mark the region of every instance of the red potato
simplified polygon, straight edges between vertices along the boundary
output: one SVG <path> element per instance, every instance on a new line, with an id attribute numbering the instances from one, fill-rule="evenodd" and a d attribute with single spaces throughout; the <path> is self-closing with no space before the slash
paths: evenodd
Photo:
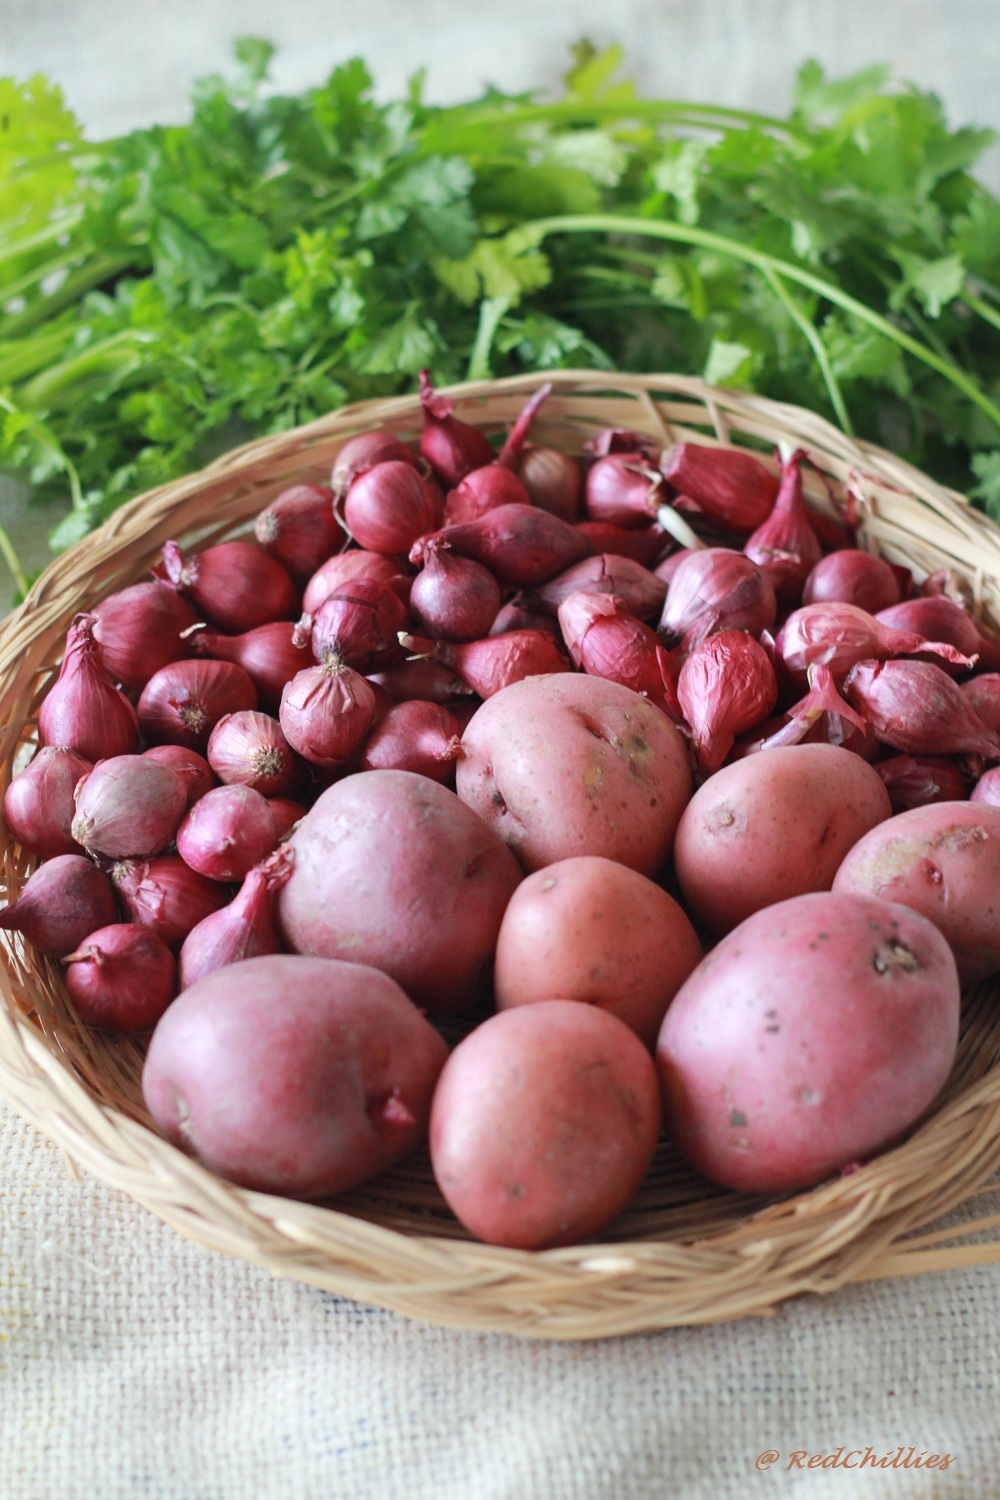
<path id="1" fill-rule="evenodd" d="M 504 1010 L 557 996 L 594 1005 L 623 1020 L 652 1051 L 668 1004 L 703 956 L 698 938 L 687 916 L 671 896 L 644 876 L 615 861 L 593 856 L 573 858 L 552 864 L 526 878 L 512 896 L 502 922 L 496 951 L 494 985 L 497 1009 Z"/>
<path id="2" fill-rule="evenodd" d="M 475 1236 L 490 1243 L 532 1249 L 577 1243 L 609 1225 L 633 1197 L 649 1167 L 661 1124 L 656 1071 L 647 1051 L 628 1027 L 604 1011 L 569 1000 L 552 999 L 491 1016 L 460 1043 L 445 1064 L 434 1094 L 430 1127 L 431 1160 L 436 1179 L 452 1211 Z"/>
<path id="3" fill-rule="evenodd" d="M 633 690 L 602 678 L 568 673 L 529 678 L 501 690 L 481 706 L 466 728 L 456 774 L 457 794 L 510 845 L 527 872 L 578 854 L 609 857 L 652 877 L 668 862 L 681 813 L 691 794 L 691 772 L 684 740 L 662 711 Z"/>
<path id="4" fill-rule="evenodd" d="M 172 1141 L 215 1172 L 244 1187 L 307 1198 L 341 1193 L 392 1165 L 424 1139 L 434 1085 L 448 1051 L 444 1041 L 391 979 L 368 966 L 297 956 L 277 955 L 251 959 L 212 973 L 188 988 L 169 1008 L 153 1033 L 142 1074 L 143 1097 L 158 1127 Z"/>
<path id="5" fill-rule="evenodd" d="M 291 951 L 369 964 L 391 975 L 417 1004 L 433 1012 L 454 1011 L 476 1000 L 488 985 L 496 941 L 504 909 L 522 875 L 516 861 L 499 837 L 449 790 L 425 776 L 410 771 L 374 770 L 348 776 L 327 789 L 287 839 L 295 858 L 293 873 L 277 898 L 278 923 Z"/>
<path id="6" fill-rule="evenodd" d="M 960 990 L 954 958 L 936 926 L 917 913 L 870 896 L 820 892 L 779 903 L 751 916 L 711 951 L 680 990 L 666 1013 L 657 1048 L 667 1130 L 679 1151 L 700 1172 L 722 1186 L 760 1193 L 806 1189 L 851 1162 L 865 1159 L 900 1137 L 933 1102 L 949 1074 L 958 1041 Z"/>
<path id="7" fill-rule="evenodd" d="M 832 889 L 846 893 L 867 893 L 908 907 L 932 921 L 951 946 L 963 985 L 977 983 L 1000 969 L 1000 806 L 957 801 L 929 804 L 898 814 L 871 831 L 850 850 L 837 872 Z"/>
<path id="8" fill-rule="evenodd" d="M 714 934 L 726 933 L 759 909 L 807 892 L 829 890 L 843 858 L 859 839 L 892 814 L 888 792 L 875 770 L 851 751 L 832 745 L 804 744 L 765 750 L 724 767 L 700 786 L 681 817 L 674 848 L 675 869 L 686 908 Z"/>

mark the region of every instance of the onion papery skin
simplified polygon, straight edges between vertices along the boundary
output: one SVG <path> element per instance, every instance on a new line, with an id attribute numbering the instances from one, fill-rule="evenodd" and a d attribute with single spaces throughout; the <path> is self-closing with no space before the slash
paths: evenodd
<path id="1" fill-rule="evenodd" d="M 773 668 L 762 646 L 745 631 L 729 630 L 709 637 L 687 657 L 680 671 L 677 688 L 680 706 L 686 722 L 690 726 L 697 763 L 703 773 L 710 774 L 719 768 L 732 748 L 735 738 L 751 729 L 770 715 L 777 703 L 778 689 Z"/>
<path id="2" fill-rule="evenodd" d="M 273 851 L 277 843 L 277 829 L 265 796 L 244 785 L 224 785 L 207 794 L 187 813 L 177 832 L 177 852 L 192 869 L 210 879 L 226 883 L 243 880 L 252 868 Z"/>
<path id="3" fill-rule="evenodd" d="M 770 514 L 779 493 L 780 481 L 760 460 L 739 450 L 685 442 L 674 445 L 664 453 L 660 464 L 661 473 L 674 490 L 694 501 L 704 514 L 719 525 L 746 533 L 753 532 Z"/>
<path id="4" fill-rule="evenodd" d="M 820 542 L 810 524 L 804 500 L 800 465 L 805 453 L 799 448 L 783 463 L 779 492 L 771 511 L 745 544 L 744 553 L 759 565 L 773 586 L 778 604 L 786 608 L 793 607 L 800 602 L 805 581 L 822 556 Z"/>
<path id="5" fill-rule="evenodd" d="M 406 636 L 403 643 L 413 650 L 431 649 L 437 661 L 455 672 L 479 697 L 485 699 L 528 676 L 543 675 L 571 670 L 569 659 L 554 638 L 545 631 L 519 630 L 469 643 L 422 642 Z"/>
<path id="6" fill-rule="evenodd" d="M 61 956 L 73 950 L 89 933 L 118 919 L 118 907 L 111 881 L 93 862 L 80 854 L 64 854 L 47 860 L 34 871 L 14 901 L 0 912 L 0 929 L 20 934 L 43 955 Z"/>
<path id="7" fill-rule="evenodd" d="M 100 854 L 112 859 L 132 858 L 145 859 L 163 851 L 173 839 L 188 806 L 187 785 L 183 777 L 170 767 L 141 755 L 111 757 L 99 763 L 80 783 L 75 792 L 76 808 L 72 826 L 73 837 L 89 852 Z"/>
<path id="8" fill-rule="evenodd" d="M 227 713 L 256 709 L 258 705 L 257 690 L 247 672 L 234 662 L 194 658 L 186 661 L 173 663 L 153 675 L 139 699 L 138 714 L 143 733 L 149 742 L 178 744 L 203 753 L 215 724 Z"/>
<path id="9" fill-rule="evenodd" d="M 1000 761 L 1000 737 L 979 720 L 958 686 L 943 669 L 929 662 L 912 660 L 863 660 L 851 668 L 842 688 L 848 701 L 862 713 L 881 742 L 907 755 L 977 754 Z"/>
<path id="10" fill-rule="evenodd" d="M 111 870 L 111 879 L 122 906 L 131 921 L 156 933 L 173 950 L 179 949 L 189 931 L 206 916 L 226 905 L 232 898 L 232 888 L 195 872 L 178 854 L 164 854 L 147 861 L 120 861 Z"/>
<path id="11" fill-rule="evenodd" d="M 416 466 L 416 457 L 408 446 L 387 430 L 377 429 L 348 439 L 335 458 L 331 474 L 331 485 L 334 496 L 339 500 L 344 496 L 354 479 L 380 462 L 391 460 L 406 462 Z"/>
<path id="12" fill-rule="evenodd" d="M 210 790 L 220 784 L 204 756 L 186 747 L 169 744 L 151 747 L 143 752 L 144 757 L 166 766 L 175 771 L 183 779 L 187 792 L 187 806 L 191 807 Z"/>
<path id="13" fill-rule="evenodd" d="M 142 1032 L 153 1028 L 177 994 L 177 966 L 173 955 L 160 936 L 135 924 L 114 923 L 92 932 L 72 953 L 63 958 L 66 987 L 80 1018 L 89 1025 L 122 1034 Z"/>
<path id="14" fill-rule="evenodd" d="M 764 571 L 749 557 L 727 548 L 715 547 L 686 553 L 670 580 L 658 631 L 668 643 L 683 639 L 693 644 L 711 634 L 733 629 L 742 630 L 756 637 L 775 622 L 777 608 L 773 586 Z"/>
<path id="15" fill-rule="evenodd" d="M 616 682 L 644 695 L 676 722 L 682 717 L 676 689 L 679 665 L 666 650 L 651 629 L 629 613 L 615 596 L 581 593 L 572 595 L 559 607 L 559 622 L 574 665 L 592 675 Z"/>
<path id="16" fill-rule="evenodd" d="M 280 724 L 291 747 L 314 766 L 333 768 L 348 762 L 368 734 L 375 717 L 376 697 L 371 685 L 331 651 L 317 666 L 301 672 L 285 689 L 279 712 Z"/>
<path id="17" fill-rule="evenodd" d="M 22 847 L 43 860 L 64 854 L 79 854 L 79 847 L 71 833 L 71 826 L 75 811 L 74 791 L 79 781 L 93 769 L 92 764 L 74 750 L 60 746 L 41 746 L 26 768 L 8 786 L 3 803 L 4 818 L 11 833 Z"/>
<path id="18" fill-rule="evenodd" d="M 580 592 L 615 596 L 627 612 L 644 621 L 658 619 L 663 609 L 667 592 L 667 584 L 646 568 L 630 559 L 612 554 L 600 554 L 574 565 L 527 596 L 525 603 L 556 613 L 561 604 L 573 594 Z"/>
<path id="19" fill-rule="evenodd" d="M 328 596 L 342 586 L 358 578 L 372 578 L 390 582 L 405 604 L 408 600 L 412 577 L 402 573 L 401 569 L 410 570 L 405 557 L 387 557 L 379 553 L 360 548 L 350 548 L 325 561 L 312 577 L 306 587 L 303 597 L 303 611 L 314 615 Z"/>
<path id="20" fill-rule="evenodd" d="M 224 716 L 213 729 L 207 748 L 208 765 L 224 785 L 238 784 L 249 786 L 268 798 L 292 796 L 302 787 L 306 768 L 288 743 L 277 719 L 258 711 L 250 710 Z"/>
<path id="21" fill-rule="evenodd" d="M 172 662 L 191 656 L 191 645 L 184 635 L 200 618 L 195 610 L 171 585 L 160 580 L 139 583 L 109 596 L 94 607 L 94 636 L 101 648 L 104 668 L 110 678 L 127 689 L 139 691 L 156 671 Z"/>
<path id="22" fill-rule="evenodd" d="M 311 634 L 312 656 L 319 663 L 330 651 L 335 652 L 345 664 L 364 674 L 390 665 L 401 657 L 398 634 L 407 622 L 408 609 L 390 584 L 381 580 L 360 578 L 340 586 L 328 596 L 312 619 Z"/>
<path id="23" fill-rule="evenodd" d="M 615 525 L 625 529 L 644 528 L 655 517 L 659 508 L 667 502 L 668 494 L 660 476 L 641 452 L 610 454 L 597 460 L 588 473 L 585 482 L 584 507 L 587 518 L 593 522 Z"/>
<path id="24" fill-rule="evenodd" d="M 40 743 L 73 749 L 93 764 L 102 759 L 137 751 L 140 743 L 140 729 L 135 709 L 122 692 L 111 683 L 103 667 L 103 653 L 95 637 L 96 615 L 81 614 L 76 616 L 68 631 L 65 653 L 57 680 L 50 688 L 39 709 L 38 728 Z"/>
<path id="25" fill-rule="evenodd" d="M 646 567 L 654 567 L 661 559 L 665 551 L 674 545 L 673 538 L 657 523 L 632 530 L 602 522 L 584 520 L 578 523 L 575 529 L 586 538 L 593 553 L 598 554 L 604 553 L 627 557 Z"/>

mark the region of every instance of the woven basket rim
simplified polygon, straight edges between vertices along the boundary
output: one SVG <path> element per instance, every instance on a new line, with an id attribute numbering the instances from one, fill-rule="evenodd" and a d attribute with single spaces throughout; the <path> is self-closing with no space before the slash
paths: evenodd
<path id="1" fill-rule="evenodd" d="M 437 1324 L 567 1339 L 586 1339 L 767 1312 L 787 1297 L 885 1275 L 1000 1258 L 1000 1245 L 947 1246 L 952 1231 L 914 1232 L 981 1193 L 1000 1166 L 1000 1061 L 953 1093 L 908 1139 L 849 1177 L 775 1203 L 726 1197 L 746 1210 L 738 1220 L 667 1238 L 633 1237 L 540 1252 L 503 1249 L 444 1234 L 433 1207 L 398 1227 L 377 1196 L 352 1198 L 350 1211 L 254 1193 L 226 1184 L 158 1136 L 134 1107 L 129 1113 L 102 1100 L 115 1050 L 79 1034 L 37 992 L 54 974 L 10 951 L 0 969 L 0 1087 L 10 1102 L 84 1166 L 125 1191 L 196 1242 L 317 1286 Z M 848 437 L 812 412 L 688 377 L 564 371 L 450 386 L 459 416 L 497 432 L 506 430 L 524 399 L 548 379 L 554 388 L 537 424 L 538 436 L 624 425 L 662 439 L 746 443 L 765 456 L 781 439 L 805 447 L 840 495 L 849 487 L 861 520 L 861 543 L 924 572 L 945 560 L 969 577 L 983 618 L 1000 620 L 1000 531 L 959 496 L 879 447 Z M 353 432 L 376 426 L 419 431 L 420 398 L 409 395 L 352 404 L 301 428 L 239 446 L 193 474 L 138 496 L 51 564 L 0 630 L 0 759 L 6 779 L 22 727 L 14 710 L 37 702 L 59 638 L 86 591 L 92 599 L 135 580 L 156 557 L 165 534 L 208 539 L 234 531 L 291 481 L 329 470 L 330 456 Z M 806 482 L 811 504 L 830 513 L 833 503 L 821 478 Z M 991 1037 L 989 986 L 984 988 L 974 1023 Z M 9 843 L 5 879 L 18 883 Z M 961 1230 L 995 1227 L 988 1219 Z"/>

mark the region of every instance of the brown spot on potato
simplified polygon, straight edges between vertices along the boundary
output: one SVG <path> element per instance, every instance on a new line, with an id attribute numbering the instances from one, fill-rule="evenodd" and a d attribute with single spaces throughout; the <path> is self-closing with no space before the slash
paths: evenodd
<path id="1" fill-rule="evenodd" d="M 909 947 L 900 941 L 884 942 L 873 952 L 871 963 L 876 973 L 881 975 L 897 970 L 907 973 L 917 972 L 922 966 L 919 960 Z"/>
<path id="2" fill-rule="evenodd" d="M 741 1110 L 733 1108 L 730 1113 L 730 1125 L 737 1128 L 746 1126 L 748 1122 L 746 1117 Z"/>

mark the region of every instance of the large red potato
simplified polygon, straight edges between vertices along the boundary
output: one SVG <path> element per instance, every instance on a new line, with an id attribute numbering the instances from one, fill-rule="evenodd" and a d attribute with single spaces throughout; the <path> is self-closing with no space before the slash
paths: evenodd
<path id="1" fill-rule="evenodd" d="M 413 1150 L 424 1139 L 434 1085 L 448 1051 L 444 1041 L 391 979 L 370 967 L 300 956 L 279 955 L 251 959 L 215 972 L 188 988 L 167 1010 L 153 1034 L 143 1069 L 143 1093 L 151 1115 L 165 1135 L 212 1170 L 238 1184 L 258 1190 L 308 1198 L 338 1194 L 376 1174 Z"/>
<path id="2" fill-rule="evenodd" d="M 687 805 L 678 827 L 674 850 L 675 871 L 686 907 L 714 934 L 726 933 L 755 911 L 797 895 L 829 889 L 846 852 L 873 827 L 891 816 L 890 798 L 879 775 L 855 753 L 831 745 L 811 744 L 765 750 L 730 764 L 705 781 Z"/>
<path id="3" fill-rule="evenodd" d="M 657 874 L 669 859 L 678 820 L 691 794 L 691 771 L 685 741 L 664 713 L 642 696 L 614 682 L 581 674 L 556 674 L 526 679 L 495 694 L 475 713 L 463 736 L 456 783 L 458 795 L 506 840 L 528 872 L 579 854 L 608 857 L 650 876 Z"/>
<path id="4" fill-rule="evenodd" d="M 292 874 L 278 895 L 277 916 L 285 941 L 293 952 L 372 965 L 393 977 L 417 1004 L 432 1012 L 453 1011 L 475 1000 L 488 985 L 501 917 L 523 873 L 505 843 L 451 791 L 424 776 L 406 771 L 375 770 L 349 776 L 327 789 L 287 840 L 295 856 Z"/>
<path id="5" fill-rule="evenodd" d="M 660 1104 L 656 1070 L 648 1052 L 626 1025 L 594 1006 L 554 999 L 492 1015 L 460 1043 L 446 1063 L 433 1097 L 430 1130 L 431 1161 L 436 1179 L 452 1211 L 473 1234 L 489 1243 L 531 1249 L 575 1243 L 596 1233 L 616 1217 L 637 1191 L 652 1158 L 660 1127 Z"/>
<path id="6" fill-rule="evenodd" d="M 845 892 L 865 892 L 906 906 L 932 920 L 952 947 L 963 984 L 973 984 L 1000 970 L 1000 806 L 962 801 L 932 804 L 900 813 L 871 831 L 850 850 L 837 873 L 832 889 Z"/>
<path id="7" fill-rule="evenodd" d="M 672 897 L 646 877 L 620 863 L 597 856 L 583 856 L 554 863 L 526 878 L 515 892 L 504 915 L 497 946 L 494 981 L 498 1010 L 558 997 L 593 1004 L 626 1022 L 652 1051 L 665 1012 L 674 994 L 702 958 L 700 943 L 688 917 Z"/>
<path id="8" fill-rule="evenodd" d="M 932 923 L 906 908 L 867 896 L 825 892 L 800 896 L 756 913 L 718 943 L 679 990 L 665 1016 L 657 1047 L 667 1130 L 680 1152 L 711 1181 L 736 1189 L 775 1192 L 807 1188 L 847 1164 L 870 1156 L 899 1137 L 932 1103 L 949 1074 L 958 1040 L 960 993 L 956 966 L 949 947 Z"/>

